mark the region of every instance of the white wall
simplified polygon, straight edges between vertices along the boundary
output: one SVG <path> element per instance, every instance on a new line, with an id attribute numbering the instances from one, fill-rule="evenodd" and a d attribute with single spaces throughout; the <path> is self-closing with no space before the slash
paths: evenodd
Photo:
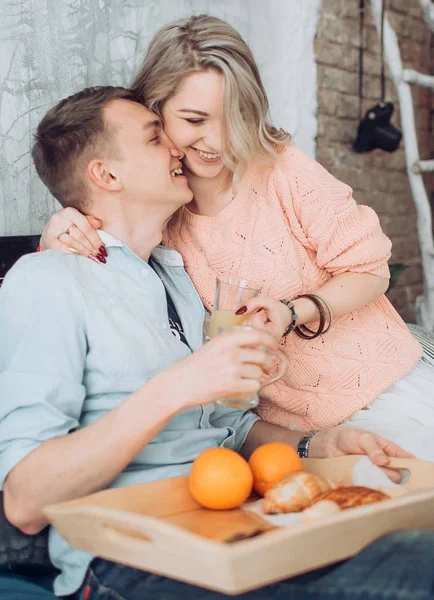
<path id="1" fill-rule="evenodd" d="M 88 85 L 115 84 L 128 85 L 155 30 L 168 22 L 193 13 L 209 13 L 227 20 L 237 28 L 250 44 L 258 62 L 269 96 L 273 121 L 293 133 L 296 144 L 313 156 L 316 131 L 316 71 L 313 48 L 320 0 L 128 0 L 23 0 L 19 3 L 0 0 L 1 29 L 0 48 L 0 235 L 38 234 L 51 213 L 57 209 L 57 204 L 38 179 L 31 164 L 30 150 L 33 131 L 46 110 L 60 99 Z"/>

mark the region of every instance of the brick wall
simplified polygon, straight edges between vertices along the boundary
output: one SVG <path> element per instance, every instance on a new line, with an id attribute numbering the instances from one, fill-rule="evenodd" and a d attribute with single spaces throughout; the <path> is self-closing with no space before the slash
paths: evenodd
<path id="1" fill-rule="evenodd" d="M 404 262 L 410 266 L 401 276 L 397 286 L 388 296 L 406 322 L 414 322 L 414 300 L 422 291 L 422 274 L 416 226 L 416 213 L 409 187 L 402 142 L 399 150 L 391 154 L 378 150 L 365 154 L 352 153 L 351 146 L 356 134 L 359 110 L 358 87 L 359 0 L 322 0 L 320 18 L 316 42 L 316 51 L 318 74 L 318 121 L 317 158 L 330 172 L 353 188 L 356 200 L 375 209 L 385 232 L 392 240 L 393 245 L 391 262 Z M 418 0 L 386 0 L 387 16 L 398 37 L 404 65 L 426 73 L 430 71 L 433 56 L 432 35 L 422 18 Z M 370 3 L 366 0 L 367 12 L 365 19 L 364 91 L 363 112 L 380 100 L 380 53 L 379 37 L 371 16 Z M 433 95 L 429 90 L 414 87 L 413 92 L 420 154 L 422 159 L 434 158 L 434 147 L 432 131 Z M 399 109 L 393 84 L 388 75 L 386 89 L 386 99 L 395 102 L 394 124 L 400 128 Z M 431 174 L 424 176 L 428 189 L 429 196 L 433 198 L 434 180 Z"/>

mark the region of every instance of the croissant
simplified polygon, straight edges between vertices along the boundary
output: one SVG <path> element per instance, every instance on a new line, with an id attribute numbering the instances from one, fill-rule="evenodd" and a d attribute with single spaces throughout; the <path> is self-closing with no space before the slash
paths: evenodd
<path id="1" fill-rule="evenodd" d="M 313 498 L 325 491 L 330 490 L 331 486 L 322 476 L 301 471 L 297 471 L 284 478 L 265 493 L 264 499 L 262 505 L 263 512 L 267 514 L 298 512 L 311 505 Z"/>
<path id="2" fill-rule="evenodd" d="M 342 487 L 326 491 L 315 497 L 312 504 L 325 500 L 331 501 L 337 504 L 342 509 L 346 509 L 358 506 L 370 504 L 391 498 L 383 492 L 362 486 L 352 486 L 350 487 Z"/>

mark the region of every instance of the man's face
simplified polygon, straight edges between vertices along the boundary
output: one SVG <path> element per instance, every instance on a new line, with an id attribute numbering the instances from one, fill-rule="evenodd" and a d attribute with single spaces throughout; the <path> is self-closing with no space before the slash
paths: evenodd
<path id="1" fill-rule="evenodd" d="M 143 106 L 137 103 L 127 100 L 119 99 L 111 102 L 104 108 L 103 115 L 108 127 L 114 128 L 113 142 L 116 146 L 116 159 L 110 161 L 114 174 L 120 179 L 129 199 L 134 203 L 163 206 L 174 212 L 181 206 L 191 201 L 192 193 L 188 186 L 186 176 L 175 173 L 182 167 L 180 159 L 181 153 L 172 143 L 164 132 L 159 118 Z"/>

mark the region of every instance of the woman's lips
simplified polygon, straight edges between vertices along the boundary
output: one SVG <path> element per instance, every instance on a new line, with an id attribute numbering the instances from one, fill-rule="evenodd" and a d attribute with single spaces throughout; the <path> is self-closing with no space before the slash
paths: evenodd
<path id="1" fill-rule="evenodd" d="M 202 161 L 209 164 L 213 164 L 217 163 L 221 160 L 221 156 L 220 154 L 212 153 L 205 153 L 193 147 L 191 147 L 199 158 Z M 211 158 L 209 156 L 211 155 L 216 155 L 215 157 Z M 204 156 L 204 154 L 208 155 L 208 156 Z"/>

